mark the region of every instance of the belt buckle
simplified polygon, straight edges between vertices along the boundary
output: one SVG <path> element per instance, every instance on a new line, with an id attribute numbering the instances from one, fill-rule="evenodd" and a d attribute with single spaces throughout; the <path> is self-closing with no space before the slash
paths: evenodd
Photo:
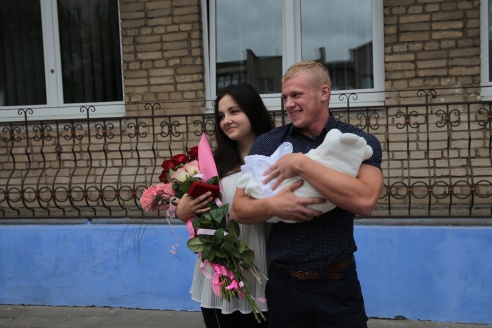
<path id="1" fill-rule="evenodd" d="M 291 272 L 291 276 L 292 276 L 300 280 L 319 280 L 320 278 L 319 273 L 314 271 L 293 271 L 295 272 Z"/>

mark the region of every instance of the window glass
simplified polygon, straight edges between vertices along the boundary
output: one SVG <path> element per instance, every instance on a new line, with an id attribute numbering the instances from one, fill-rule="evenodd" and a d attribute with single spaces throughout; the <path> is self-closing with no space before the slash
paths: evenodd
<path id="1" fill-rule="evenodd" d="M 119 21 L 117 1 L 111 0 L 58 0 L 58 24 L 59 28 L 63 86 L 63 95 L 64 103 L 87 103 L 117 101 L 122 100 L 122 81 L 120 57 Z"/>
<path id="2" fill-rule="evenodd" d="M 209 11 L 203 11 L 203 22 L 211 24 L 204 26 L 204 36 L 207 48 L 205 53 L 207 80 L 207 109 L 211 109 L 211 99 L 215 98 L 217 90 L 234 81 L 244 81 L 254 85 L 261 94 L 264 102 L 269 109 L 278 109 L 280 105 L 281 78 L 286 69 L 295 63 L 305 60 L 321 61 L 331 73 L 333 92 L 329 103 L 332 108 L 347 106 L 347 100 L 339 97 L 348 90 L 357 95 L 351 98 L 351 103 L 363 106 L 376 106 L 384 104 L 384 25 L 383 0 L 253 0 L 202 0 L 203 7 L 209 5 Z"/>
<path id="3" fill-rule="evenodd" d="M 492 43 L 492 0 L 480 1 L 480 40 L 481 44 L 480 51 L 481 68 L 480 81 L 481 82 L 480 99 L 484 101 L 488 101 L 492 100 L 492 53 L 491 49 Z"/>
<path id="4" fill-rule="evenodd" d="M 374 87 L 373 54 L 372 6 L 371 1 L 349 0 L 332 0 L 328 1 L 316 0 L 302 0 L 301 5 L 301 28 L 302 60 L 314 60 L 319 61 L 327 67 L 331 77 L 333 90 L 365 89 Z"/>
<path id="5" fill-rule="evenodd" d="M 282 61 L 282 0 L 216 0 L 216 84 L 217 90 L 233 82 L 244 81 L 254 85 L 260 93 L 281 93 Z"/>
<path id="6" fill-rule="evenodd" d="M 487 11 L 488 15 L 487 14 L 488 20 L 488 29 L 487 27 L 488 35 L 488 58 L 489 66 L 488 64 L 489 70 L 489 75 L 488 82 L 492 82 L 492 53 L 491 49 L 492 39 L 492 0 L 489 0 L 487 5 L 488 9 Z"/>
<path id="7" fill-rule="evenodd" d="M 124 114 L 123 90 L 118 1 L 110 0 L 0 0 L 0 120 L 15 121 L 22 119 L 15 107 L 28 105 L 32 111 L 30 119 L 42 119 L 80 117 L 80 105 L 90 104 L 98 107 L 94 116 L 112 116 Z"/>
<path id="8" fill-rule="evenodd" d="M 0 106 L 42 105 L 47 103 L 46 89 L 42 25 L 40 0 L 17 0 L 15 1 L 0 1 Z"/>

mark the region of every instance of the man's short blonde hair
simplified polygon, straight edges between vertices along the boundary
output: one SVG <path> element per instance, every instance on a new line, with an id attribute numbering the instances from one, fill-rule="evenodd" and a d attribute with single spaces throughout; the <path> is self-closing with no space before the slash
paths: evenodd
<path id="1" fill-rule="evenodd" d="M 320 63 L 315 61 L 305 61 L 299 62 L 291 66 L 282 77 L 282 83 L 301 74 L 307 73 L 310 79 L 312 85 L 315 89 L 319 88 L 324 85 L 328 85 L 331 89 L 331 82 L 329 72 L 327 68 Z"/>

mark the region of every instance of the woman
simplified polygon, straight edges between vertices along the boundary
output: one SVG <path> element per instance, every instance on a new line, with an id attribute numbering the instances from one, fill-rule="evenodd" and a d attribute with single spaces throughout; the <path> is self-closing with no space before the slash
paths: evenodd
<path id="1" fill-rule="evenodd" d="M 214 157 L 223 190 L 222 201 L 229 204 L 231 209 L 237 182 L 240 172 L 240 167 L 244 162 L 244 158 L 249 152 L 256 137 L 263 133 L 270 131 L 274 126 L 273 121 L 256 90 L 246 82 L 229 86 L 220 91 L 214 103 L 215 121 L 215 131 L 217 147 L 214 153 Z M 234 328 L 243 327 L 267 327 L 266 322 L 257 323 L 255 319 L 250 306 L 244 298 L 234 299 L 229 302 L 213 294 L 211 281 L 200 272 L 201 257 L 198 257 L 195 267 L 193 280 L 191 289 L 192 299 L 200 303 L 206 327 Z M 266 274 L 267 267 L 266 258 L 266 223 L 257 225 L 241 225 L 241 233 L 240 238 L 255 250 L 255 263 L 262 273 Z M 209 211 L 209 208 L 204 208 L 212 199 L 209 192 L 194 199 L 186 193 L 182 198 L 176 210 L 177 216 L 184 222 L 188 217 Z M 264 296 L 265 281 L 261 285 L 250 272 L 246 272 L 245 276 L 249 283 L 249 289 L 252 295 L 257 298 Z M 259 303 L 261 309 L 265 316 L 267 308 L 265 303 Z"/>

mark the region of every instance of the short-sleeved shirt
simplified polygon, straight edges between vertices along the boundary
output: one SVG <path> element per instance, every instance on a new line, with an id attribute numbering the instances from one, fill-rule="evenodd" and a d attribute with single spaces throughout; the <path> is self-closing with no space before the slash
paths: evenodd
<path id="1" fill-rule="evenodd" d="M 272 225 L 272 230 L 267 243 L 267 252 L 269 260 L 289 270 L 300 271 L 318 270 L 336 264 L 354 253 L 357 249 L 353 234 L 353 224 L 355 215 L 348 211 L 338 207 L 309 221 L 301 223 L 276 223 Z M 293 146 L 293 152 L 300 152 L 305 153 L 321 144 L 330 129 L 338 129 L 343 133 L 352 133 L 365 138 L 369 146 L 373 147 L 373 156 L 362 163 L 374 166 L 381 169 L 382 153 L 381 147 L 377 138 L 349 124 L 338 121 L 331 115 L 321 134 L 315 137 L 309 137 L 303 134 L 291 123 L 275 129 L 258 137 L 249 153 L 270 156 L 284 142 L 290 142 Z"/>

